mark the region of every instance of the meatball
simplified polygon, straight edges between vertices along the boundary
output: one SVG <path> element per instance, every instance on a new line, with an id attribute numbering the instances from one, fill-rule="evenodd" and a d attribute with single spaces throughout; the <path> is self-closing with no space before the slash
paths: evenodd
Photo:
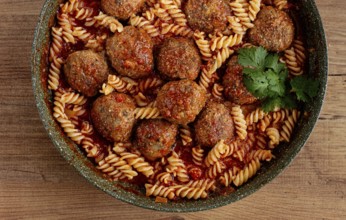
<path id="1" fill-rule="evenodd" d="M 154 65 L 153 56 L 153 44 L 149 35 L 143 30 L 136 29 L 136 27 L 128 26 L 124 28 L 123 32 L 114 34 L 114 36 L 107 40 L 106 45 L 106 52 L 110 60 L 112 65 L 117 72 L 121 75 L 130 77 L 136 79 L 140 78 L 145 77 L 151 74 Z"/>
<path id="2" fill-rule="evenodd" d="M 153 161 L 153 160 L 164 157 L 171 152 L 171 148 L 175 143 L 178 130 L 177 126 L 171 123 L 164 120 L 156 119 L 151 120 L 145 120 L 141 121 L 136 130 L 135 135 L 135 145 L 144 156 L 148 159 Z"/>
<path id="3" fill-rule="evenodd" d="M 131 15 L 136 13 L 140 11 L 145 2 L 145 0 L 101 0 L 101 7 L 104 12 L 117 18 L 121 20 L 127 20 Z"/>
<path id="4" fill-rule="evenodd" d="M 203 146 L 212 147 L 219 141 L 222 139 L 227 140 L 234 138 L 234 126 L 232 118 L 228 109 L 223 104 L 214 102 L 209 102 L 197 120 L 194 125 L 196 138 L 197 142 Z"/>
<path id="5" fill-rule="evenodd" d="M 253 103 L 257 101 L 256 97 L 255 97 L 248 91 L 243 82 L 243 68 L 238 62 L 238 58 L 237 56 L 233 56 L 229 61 L 227 65 L 226 73 L 223 77 L 223 79 L 222 83 L 224 87 L 224 94 L 227 99 L 235 103 L 240 105 Z"/>
<path id="6" fill-rule="evenodd" d="M 261 46 L 265 48 L 270 51 L 278 52 L 286 50 L 291 44 L 294 38 L 295 31 L 294 26 L 292 20 L 287 13 L 278 9 L 269 6 L 264 8 L 258 13 L 257 19 L 254 23 L 254 28 L 250 29 L 249 34 L 249 39 L 253 44 Z"/>
<path id="7" fill-rule="evenodd" d="M 188 79 L 193 80 L 197 78 L 200 70 L 201 63 L 201 59 L 197 48 L 192 40 L 185 38 L 167 38 L 161 47 L 158 53 L 157 60 L 157 68 L 160 73 L 171 79 Z"/>
<path id="8" fill-rule="evenodd" d="M 171 81 L 164 85 L 158 93 L 157 100 L 157 106 L 159 109 L 162 116 L 170 122 L 184 125 L 194 121 L 196 117 L 205 105 L 207 97 L 206 92 L 197 84 L 193 81 L 185 79 L 186 80 L 175 81 Z"/>
<path id="9" fill-rule="evenodd" d="M 131 97 L 125 94 L 114 92 L 106 96 L 101 96 L 95 100 L 92 106 L 91 112 L 91 116 L 94 126 L 99 133 L 105 138 L 111 141 L 118 142 L 124 142 L 129 140 L 135 121 L 134 112 L 135 104 Z"/>
<path id="10" fill-rule="evenodd" d="M 96 95 L 98 91 L 101 87 L 103 83 L 107 80 L 109 72 L 107 64 L 104 57 L 99 54 L 94 52 L 90 50 L 86 50 L 82 51 L 78 51 L 74 52 L 68 56 L 66 63 L 64 66 L 64 73 L 66 77 L 67 81 L 72 88 L 78 91 L 84 95 L 90 97 Z"/>
<path id="11" fill-rule="evenodd" d="M 221 31 L 221 32 L 225 30 L 227 26 L 227 16 L 231 16 L 231 11 L 230 7 L 225 0 L 187 0 L 186 5 L 185 3 L 184 11 L 187 16 L 187 21 L 191 28 L 195 30 L 199 30 L 208 33 L 213 33 L 211 32 Z"/>

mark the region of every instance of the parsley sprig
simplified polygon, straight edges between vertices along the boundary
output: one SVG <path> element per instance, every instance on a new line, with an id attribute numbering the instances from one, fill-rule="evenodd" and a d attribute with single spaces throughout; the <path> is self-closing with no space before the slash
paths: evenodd
<path id="1" fill-rule="evenodd" d="M 275 53 L 269 53 L 262 47 L 254 47 L 250 48 L 244 48 L 239 50 L 238 63 L 243 66 L 243 75 L 244 73 L 243 81 L 249 92 L 262 101 L 262 109 L 267 112 L 274 110 L 276 108 L 295 108 L 298 101 L 308 102 L 317 95 L 319 85 L 317 81 L 303 76 L 299 76 L 289 79 L 286 65 L 279 62 L 279 56 Z"/>

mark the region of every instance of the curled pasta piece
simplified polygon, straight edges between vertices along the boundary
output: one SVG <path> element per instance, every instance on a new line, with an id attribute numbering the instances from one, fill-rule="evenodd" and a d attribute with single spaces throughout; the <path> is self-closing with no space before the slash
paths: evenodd
<path id="1" fill-rule="evenodd" d="M 197 31 L 197 32 L 194 33 L 194 39 L 196 43 L 197 47 L 198 45 L 199 50 L 202 55 L 202 59 L 205 61 L 207 61 L 211 60 L 212 56 L 211 48 L 210 45 L 210 41 L 205 39 L 205 34 L 206 33 Z"/>
<path id="2" fill-rule="evenodd" d="M 237 135 L 238 135 L 241 140 L 243 140 L 246 138 L 247 134 L 247 124 L 245 120 L 245 118 L 243 114 L 242 110 L 239 105 L 235 105 L 237 106 L 233 106 L 231 110 L 231 114 L 235 125 Z"/>
<path id="3" fill-rule="evenodd" d="M 271 127 L 266 129 L 266 133 L 270 140 L 269 143 L 268 147 L 272 149 L 274 148 L 279 144 L 280 140 L 280 134 L 278 129 L 273 127 Z"/>
<path id="4" fill-rule="evenodd" d="M 209 74 L 208 70 L 205 68 L 203 68 L 201 73 L 200 76 L 199 81 L 198 83 L 200 87 L 207 91 L 208 91 L 209 86 L 211 82 L 211 80 L 212 74 Z"/>
<path id="5" fill-rule="evenodd" d="M 63 40 L 67 43 L 71 43 L 74 44 L 76 43 L 76 41 L 72 33 L 73 32 L 73 28 L 72 24 L 73 24 L 72 18 L 71 18 L 66 14 L 58 14 L 57 18 L 58 20 L 58 24 L 61 26 L 62 30 L 62 36 Z"/>
<path id="6" fill-rule="evenodd" d="M 216 189 L 215 182 L 217 181 L 210 179 L 201 179 L 203 180 L 198 180 L 194 181 L 192 180 L 184 186 L 192 187 L 203 188 L 207 191 L 212 190 L 210 191 L 215 191 Z"/>
<path id="7" fill-rule="evenodd" d="M 122 159 L 118 156 L 110 151 L 108 156 L 103 160 L 99 162 L 99 166 L 98 168 L 104 167 L 104 164 L 109 164 L 109 166 L 114 168 L 114 172 L 116 170 L 121 172 L 122 173 L 122 177 L 118 179 L 122 179 L 125 177 L 130 180 L 134 178 L 134 177 L 138 175 L 138 173 L 131 168 L 133 167 L 129 165 L 126 161 Z M 106 173 L 109 175 L 112 177 L 113 176 L 109 174 L 111 173 Z M 105 170 L 103 169 L 102 169 L 103 171 Z"/>
<path id="8" fill-rule="evenodd" d="M 300 113 L 298 110 L 294 109 L 293 111 L 292 109 L 292 114 L 285 120 L 280 132 L 280 140 L 284 141 L 289 142 L 290 140 L 291 135 L 300 115 Z"/>
<path id="9" fill-rule="evenodd" d="M 73 36 L 78 39 L 83 41 L 84 42 L 88 42 L 89 39 L 94 39 L 94 36 L 85 29 L 82 27 L 75 27 L 72 33 Z"/>
<path id="10" fill-rule="evenodd" d="M 222 162 L 218 161 L 217 161 L 210 167 L 209 167 L 206 173 L 206 176 L 211 179 L 215 179 L 219 174 L 223 172 L 223 171 L 226 167 Z"/>
<path id="11" fill-rule="evenodd" d="M 250 0 L 249 5 L 249 12 L 248 12 L 250 20 L 253 21 L 256 19 L 258 12 L 259 14 L 261 4 L 261 0 Z"/>
<path id="12" fill-rule="evenodd" d="M 242 24 L 244 28 L 249 29 L 247 28 L 252 28 L 254 26 L 250 19 L 249 14 L 245 8 L 243 8 L 243 5 L 236 0 L 233 2 L 229 3 L 230 6 L 235 16 L 239 19 L 241 24 Z"/>
<path id="13" fill-rule="evenodd" d="M 62 50 L 62 45 L 63 41 L 62 36 L 62 28 L 58 28 L 54 27 L 52 29 L 52 41 L 50 49 L 50 53 L 49 57 L 50 63 L 48 79 L 48 88 L 52 90 L 57 90 L 59 85 L 59 82 L 61 71 L 62 66 L 64 62 L 63 59 L 58 57 Z"/>
<path id="14" fill-rule="evenodd" d="M 70 119 L 67 119 L 65 118 L 60 117 L 55 119 L 60 123 L 60 125 L 63 129 L 66 134 L 70 139 L 78 144 L 80 144 L 83 139 L 84 139 L 84 135 L 77 129 Z"/>
<path id="15" fill-rule="evenodd" d="M 202 166 L 203 162 L 204 152 L 203 148 L 202 150 L 199 146 L 197 147 L 192 148 L 192 157 L 193 163 L 197 165 Z"/>
<path id="16" fill-rule="evenodd" d="M 133 14 L 130 18 L 130 25 L 143 29 L 152 37 L 156 37 L 160 35 L 160 32 L 158 28 L 153 25 L 151 21 L 149 21 L 143 17 L 137 16 Z"/>
<path id="17" fill-rule="evenodd" d="M 278 109 L 278 110 L 273 112 L 272 115 L 273 120 L 273 124 L 278 124 L 276 123 L 283 122 L 289 115 L 289 110 L 287 109 Z"/>
<path id="18" fill-rule="evenodd" d="M 185 146 L 191 143 L 192 143 L 192 136 L 191 129 L 187 126 L 183 126 L 183 127 L 179 129 L 180 135 L 182 142 L 183 146 Z"/>
<path id="19" fill-rule="evenodd" d="M 252 150 L 250 157 L 253 159 L 257 159 L 261 161 L 270 161 L 273 157 L 271 150 L 266 150 L 261 149 L 253 151 Z"/>
<path id="20" fill-rule="evenodd" d="M 238 187 L 239 186 L 243 185 L 245 183 L 252 177 L 256 174 L 259 169 L 261 164 L 260 163 L 258 159 L 255 159 L 251 161 L 244 169 L 240 170 L 236 176 L 233 181 L 233 184 Z"/>
<path id="21" fill-rule="evenodd" d="M 134 112 L 135 118 L 138 119 L 153 119 L 160 118 L 160 112 L 158 108 L 154 107 L 145 107 L 141 108 L 136 108 Z"/>
<path id="22" fill-rule="evenodd" d="M 172 18 L 176 24 L 181 26 L 185 26 L 187 25 L 187 21 L 186 16 L 179 7 L 173 0 L 159 0 L 160 4 L 161 7 L 167 11 L 167 12 Z"/>
<path id="23" fill-rule="evenodd" d="M 176 189 L 175 194 L 177 196 L 181 198 L 194 199 L 196 200 L 202 198 L 206 198 L 208 195 L 205 189 L 205 188 L 190 187 L 181 185 L 182 186 L 175 186 Z"/>
<path id="24" fill-rule="evenodd" d="M 267 147 L 268 143 L 268 140 L 267 142 L 265 134 L 261 133 L 259 133 L 256 137 L 256 142 L 257 146 L 261 149 L 265 149 Z"/>
<path id="25" fill-rule="evenodd" d="M 238 18 L 234 16 L 227 16 L 227 19 L 229 23 L 229 29 L 233 31 L 236 34 L 241 35 L 245 35 L 246 31 L 246 30 L 240 22 L 239 18 Z"/>
<path id="26" fill-rule="evenodd" d="M 272 116 L 270 115 L 266 115 L 265 117 L 258 122 L 257 126 L 260 131 L 265 132 L 265 131 L 270 124 L 271 124 L 272 120 Z"/>
<path id="27" fill-rule="evenodd" d="M 82 9 L 77 9 L 77 14 L 76 12 L 75 18 L 78 20 L 84 20 L 88 18 L 92 17 L 93 13 L 94 15 L 94 10 L 91 8 L 80 8 Z"/>
<path id="28" fill-rule="evenodd" d="M 117 92 L 121 92 L 123 93 L 128 92 L 132 94 L 137 92 L 137 84 L 133 82 L 128 82 L 123 78 L 121 78 L 115 75 L 110 74 L 108 77 L 108 81 L 102 85 L 102 89 L 99 91 L 102 93 L 106 95 L 107 95 L 114 91 L 115 89 Z"/>
<path id="29" fill-rule="evenodd" d="M 86 48 L 92 49 L 97 52 L 99 52 L 103 50 L 104 50 L 104 43 L 107 38 L 107 34 L 104 34 L 100 36 L 97 36 L 94 38 L 88 40 L 85 45 Z"/>
<path id="30" fill-rule="evenodd" d="M 288 1 L 286 0 L 274 0 L 274 2 L 273 2 L 275 6 L 276 7 L 281 10 L 287 8 L 288 6 Z"/>
<path id="31" fill-rule="evenodd" d="M 242 43 L 243 35 L 237 34 L 232 35 L 228 36 L 223 36 L 222 34 L 219 36 L 215 37 L 211 39 L 211 50 L 213 51 L 223 49 L 221 48 L 233 47 Z"/>
<path id="32" fill-rule="evenodd" d="M 166 187 L 162 185 L 159 184 L 161 183 L 159 183 L 153 184 L 145 184 L 146 194 L 146 196 L 158 196 L 170 199 L 173 199 L 175 196 L 175 189 L 172 187 Z"/>
<path id="33" fill-rule="evenodd" d="M 224 89 L 223 86 L 217 83 L 216 82 L 213 86 L 212 91 L 213 98 L 214 97 L 218 99 L 223 99 L 223 93 Z"/>
<path id="34" fill-rule="evenodd" d="M 216 55 L 216 56 L 212 58 L 214 59 L 211 66 L 209 67 L 208 71 L 208 75 L 212 75 L 216 70 L 220 68 L 225 61 L 234 53 L 234 50 L 232 50 L 228 48 L 222 48 Z"/>
<path id="35" fill-rule="evenodd" d="M 102 13 L 104 12 L 99 12 L 99 14 L 98 15 L 93 17 L 94 18 L 87 18 L 85 24 L 85 26 L 102 26 L 109 29 L 110 31 L 114 33 L 117 32 L 122 32 L 123 30 L 123 26 L 117 19 L 112 16 L 107 16 L 109 15 Z"/>
<path id="36" fill-rule="evenodd" d="M 304 45 L 304 44 L 301 40 L 297 40 L 297 39 L 293 41 L 293 47 L 296 55 L 297 61 L 301 66 L 305 66 L 304 65 L 306 58 L 306 51 Z"/>
<path id="37" fill-rule="evenodd" d="M 228 147 L 224 142 L 224 140 L 220 140 L 210 151 L 207 156 L 205 160 L 205 163 L 207 167 L 209 167 L 216 163 L 222 156 L 226 151 Z"/>
<path id="38" fill-rule="evenodd" d="M 153 170 L 154 168 L 147 162 L 146 162 L 144 158 L 135 154 L 127 152 L 122 152 L 124 153 L 120 153 L 121 159 L 127 161 L 127 163 L 139 172 L 143 174 L 147 177 L 148 177 L 154 174 Z"/>
<path id="39" fill-rule="evenodd" d="M 225 146 L 227 146 L 226 149 L 225 153 L 222 157 L 224 158 L 230 156 L 235 152 L 239 150 L 240 145 L 239 142 L 239 138 L 237 138 L 230 143 Z"/>
<path id="40" fill-rule="evenodd" d="M 168 163 L 168 164 L 166 167 L 167 172 L 173 172 L 174 176 L 178 176 L 177 177 L 180 182 L 187 182 L 189 181 L 189 177 L 187 173 L 186 167 L 183 161 L 181 160 L 176 152 L 172 152 L 172 155 L 167 159 Z"/>
<path id="41" fill-rule="evenodd" d="M 169 24 L 173 22 L 173 20 L 169 13 L 168 14 L 167 10 L 161 7 L 160 4 L 155 4 L 154 6 L 155 10 L 154 8 L 154 14 L 163 22 Z"/>
<path id="42" fill-rule="evenodd" d="M 297 55 L 294 48 L 292 46 L 292 48 L 285 50 L 283 59 L 280 59 L 281 62 L 286 63 L 288 69 L 291 75 L 298 76 L 303 74 L 303 70 L 302 65 L 298 60 Z"/>
<path id="43" fill-rule="evenodd" d="M 227 187 L 228 186 L 233 182 L 236 177 L 236 176 L 240 170 L 238 167 L 235 166 L 229 169 L 221 175 L 219 179 L 220 179 L 221 184 L 222 184 Z"/>
<path id="44" fill-rule="evenodd" d="M 60 99 L 60 101 L 66 104 L 80 105 L 84 105 L 88 99 L 84 97 L 84 96 L 74 92 L 69 92 L 64 94 L 63 94 Z"/>
<path id="45" fill-rule="evenodd" d="M 149 78 L 143 79 L 138 82 L 138 87 L 139 91 L 143 93 L 148 90 L 151 89 L 155 88 L 162 85 L 163 83 L 164 82 L 160 79 L 156 77 L 151 77 Z"/>
<path id="46" fill-rule="evenodd" d="M 88 157 L 94 158 L 97 163 L 104 159 L 104 155 L 105 156 L 99 145 L 94 142 L 90 137 L 86 137 L 82 140 L 81 145 L 83 149 L 84 149 L 87 154 L 87 158 Z"/>
<path id="47" fill-rule="evenodd" d="M 150 102 L 147 98 L 143 93 L 139 92 L 138 94 L 134 96 L 134 98 L 136 103 L 139 107 L 143 107 L 148 106 Z"/>
<path id="48" fill-rule="evenodd" d="M 84 2 L 79 0 L 68 0 L 70 1 L 66 1 L 66 3 L 62 5 L 61 6 L 60 8 L 62 13 L 71 14 L 76 11 L 78 11 L 78 10 L 83 8 L 84 6 Z"/>
<path id="49" fill-rule="evenodd" d="M 246 122 L 248 126 L 258 122 L 259 120 L 263 119 L 263 117 L 267 114 L 264 111 L 259 108 L 257 108 L 257 109 L 249 113 L 246 117 Z"/>
<path id="50" fill-rule="evenodd" d="M 93 126 L 87 121 L 83 121 L 82 124 L 81 129 L 81 133 L 85 135 L 92 135 L 94 132 Z"/>
<path id="51" fill-rule="evenodd" d="M 174 35 L 186 37 L 191 37 L 193 36 L 193 32 L 189 27 L 185 26 L 178 25 L 174 24 L 170 24 L 164 23 L 161 25 L 162 31 L 161 29 L 161 34 L 166 35 L 164 34 L 170 33 L 174 34 Z"/>
<path id="52" fill-rule="evenodd" d="M 169 184 L 173 183 L 173 174 L 170 172 L 161 172 L 163 173 L 159 173 L 156 177 L 156 180 L 160 182 L 165 184 Z"/>

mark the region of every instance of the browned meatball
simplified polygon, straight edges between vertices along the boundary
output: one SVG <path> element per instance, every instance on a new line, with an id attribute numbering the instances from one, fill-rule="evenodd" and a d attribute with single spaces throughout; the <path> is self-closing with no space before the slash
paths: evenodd
<path id="1" fill-rule="evenodd" d="M 197 48 L 192 40 L 185 38 L 167 38 L 161 47 L 158 53 L 157 60 L 157 68 L 161 74 L 166 76 L 171 79 L 189 79 L 193 80 L 196 79 L 199 73 L 201 64 L 201 59 Z"/>
<path id="2" fill-rule="evenodd" d="M 90 50 L 85 50 L 83 51 L 77 51 L 69 55 L 66 62 L 64 66 L 64 73 L 66 77 L 67 81 L 72 88 L 80 92 L 86 96 L 95 96 L 102 85 L 107 79 L 109 73 L 107 64 L 103 56 Z"/>
<path id="3" fill-rule="evenodd" d="M 162 116 L 173 123 L 182 124 L 187 124 L 195 120 L 196 116 L 197 116 L 204 106 L 207 98 L 206 93 L 200 86 L 193 81 L 185 79 L 186 80 L 175 81 L 171 81 L 164 85 L 158 93 L 157 100 L 157 106 L 159 109 Z"/>
<path id="4" fill-rule="evenodd" d="M 227 99 L 237 104 L 243 105 L 244 104 L 249 104 L 253 103 L 258 100 L 246 89 L 246 88 L 243 82 L 243 68 L 238 62 L 238 58 L 237 56 L 233 56 L 228 63 L 225 75 L 223 77 L 224 94 Z"/>
<path id="5" fill-rule="evenodd" d="M 294 38 L 295 31 L 294 26 L 292 20 L 287 13 L 278 9 L 269 6 L 264 8 L 258 13 L 257 19 L 254 23 L 254 28 L 250 29 L 249 34 L 249 38 L 252 43 L 259 46 L 262 46 L 268 50 L 278 52 L 286 50 L 291 44 Z"/>
<path id="6" fill-rule="evenodd" d="M 141 121 L 136 130 L 135 142 L 135 146 L 138 147 L 139 151 L 148 159 L 153 161 L 153 160 L 164 157 L 171 152 L 171 148 L 175 143 L 178 130 L 176 125 L 173 124 L 164 120 L 155 119 L 153 120 L 145 120 Z"/>
<path id="7" fill-rule="evenodd" d="M 124 28 L 123 32 L 114 34 L 114 36 L 107 40 L 106 45 L 106 50 L 107 54 L 110 59 L 112 65 L 119 74 L 130 77 L 135 79 L 145 77 L 152 73 L 154 63 L 153 58 L 153 44 L 149 35 L 143 30 L 136 29 L 136 27 L 128 26 Z"/>
<path id="8" fill-rule="evenodd" d="M 225 0 L 187 0 L 187 1 L 184 7 L 184 11 L 187 16 L 188 23 L 192 29 L 210 33 L 218 31 L 224 31 L 227 26 L 227 16 L 231 16 L 231 11 L 230 7 Z"/>
<path id="9" fill-rule="evenodd" d="M 122 20 L 127 20 L 131 15 L 136 13 L 140 11 L 145 2 L 145 0 L 101 0 L 101 6 L 103 11 L 108 14 L 114 16 L 119 19 Z"/>
<path id="10" fill-rule="evenodd" d="M 234 136 L 234 127 L 232 118 L 229 111 L 223 104 L 214 102 L 209 102 L 197 120 L 194 125 L 196 138 L 199 144 L 203 146 L 212 147 L 221 139 L 226 140 L 232 139 Z"/>
<path id="11" fill-rule="evenodd" d="M 91 117 L 94 125 L 97 131 L 105 138 L 111 141 L 122 142 L 128 141 L 130 137 L 135 121 L 134 112 L 135 104 L 131 97 L 125 94 L 114 92 L 106 96 L 101 96 L 94 101 L 91 111 Z"/>

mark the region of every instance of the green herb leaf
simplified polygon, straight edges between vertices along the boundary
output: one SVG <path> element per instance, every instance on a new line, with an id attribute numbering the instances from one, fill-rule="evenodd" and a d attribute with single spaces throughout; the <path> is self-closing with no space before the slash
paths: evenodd
<path id="1" fill-rule="evenodd" d="M 268 54 L 268 52 L 262 47 L 254 47 L 250 48 L 243 48 L 238 51 L 239 53 L 238 60 L 239 64 L 240 64 L 245 67 L 248 67 L 262 71 L 264 70 L 265 64 L 265 59 Z"/>
<path id="2" fill-rule="evenodd" d="M 290 84 L 292 88 L 291 92 L 295 92 L 296 95 L 298 100 L 306 102 L 310 101 L 313 98 L 317 95 L 318 91 L 319 85 L 318 81 L 311 79 L 308 78 L 304 76 L 296 76 L 298 77 L 294 77 L 291 81 Z"/>

